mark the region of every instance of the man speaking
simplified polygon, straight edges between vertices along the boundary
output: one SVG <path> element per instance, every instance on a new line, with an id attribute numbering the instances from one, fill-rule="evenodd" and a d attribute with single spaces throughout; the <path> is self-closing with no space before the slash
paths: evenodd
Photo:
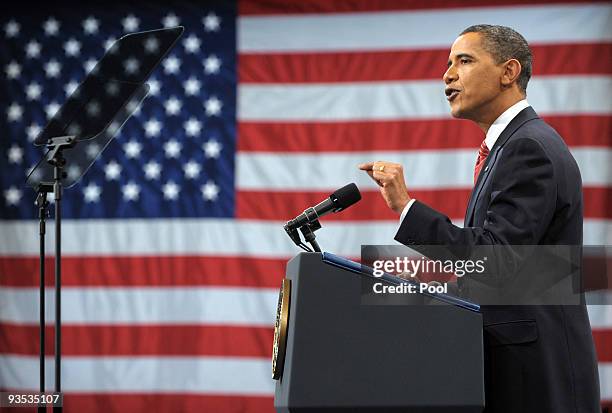
<path id="1" fill-rule="evenodd" d="M 532 72 L 532 53 L 525 39 L 515 31 L 504 26 L 476 25 L 465 29 L 452 45 L 444 78 L 446 95 L 453 117 L 472 120 L 484 131 L 485 137 L 479 150 L 474 173 L 474 187 L 468 205 L 463 229 L 453 225 L 448 217 L 410 197 L 400 164 L 382 161 L 371 162 L 358 166 L 376 181 L 388 206 L 400 215 L 400 227 L 394 239 L 404 244 L 431 244 L 467 246 L 524 245 L 582 245 L 583 212 L 581 179 L 578 167 L 562 138 L 537 115 L 526 100 L 527 85 Z M 499 306 L 481 306 L 484 324 L 486 412 L 583 413 L 600 411 L 597 364 L 587 311 L 584 305 L 562 306 Z"/>

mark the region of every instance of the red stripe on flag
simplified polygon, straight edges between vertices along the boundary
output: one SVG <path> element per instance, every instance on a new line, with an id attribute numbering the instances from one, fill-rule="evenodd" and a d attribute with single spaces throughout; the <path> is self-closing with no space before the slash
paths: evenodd
<path id="1" fill-rule="evenodd" d="M 140 394 L 134 393 L 114 393 L 104 394 L 68 393 L 64 392 L 64 413 L 71 413 L 146 412 L 212 412 L 235 413 L 274 413 L 272 396 L 232 395 L 209 395 L 188 393 L 184 394 L 144 393 Z M 23 413 L 35 413 L 37 409 L 18 408 L 14 409 L 7 409 L 6 412 Z"/>
<path id="2" fill-rule="evenodd" d="M 484 0 L 472 0 L 468 2 L 464 0 L 363 0 L 357 1 L 335 0 L 313 0 L 294 2 L 288 2 L 284 0 L 268 0 L 264 1 L 240 0 L 238 9 L 240 15 L 275 15 L 296 14 L 358 12 L 371 12 L 430 9 L 471 8 L 515 6 L 546 4 L 579 3 L 579 1 L 573 0 L 506 0 L 502 1 Z M 603 0 L 595 0 L 588 3 L 606 2 Z"/>
<path id="3" fill-rule="evenodd" d="M 62 355 L 69 356 L 217 356 L 240 357 L 271 357 L 273 329 L 264 327 L 184 325 L 85 325 L 62 325 Z M 2 323 L 0 327 L 0 353 L 32 356 L 39 354 L 39 326 Z M 45 339 L 47 355 L 54 355 L 54 326 L 47 326 Z"/>
<path id="4" fill-rule="evenodd" d="M 612 329 L 593 329 L 593 337 L 596 349 L 597 354 L 597 358 L 599 362 L 612 362 Z"/>
<path id="5" fill-rule="evenodd" d="M 287 221 L 302 212 L 307 207 L 317 203 L 329 196 L 329 192 L 283 192 L 261 191 L 242 191 L 237 192 L 236 207 L 236 215 L 242 219 L 251 219 L 281 221 Z M 464 216 L 471 189 L 449 189 L 438 190 L 418 190 L 410 191 L 411 196 L 441 212 L 455 220 L 461 220 Z M 386 205 L 378 191 L 362 191 L 362 201 L 339 214 L 326 215 L 325 220 L 342 221 L 399 220 L 399 216 L 389 209 Z M 612 188 L 602 188 L 584 187 L 583 191 L 584 199 L 584 218 L 612 218 Z M 264 205 L 275 205 L 275 208 L 265 208 Z"/>
<path id="6" fill-rule="evenodd" d="M 329 196 L 330 192 L 302 192 L 238 191 L 236 205 L 236 213 L 239 218 L 286 221 L 301 213 L 306 207 L 316 204 Z M 378 191 L 362 191 L 362 201 L 340 213 L 326 216 L 324 220 L 345 221 L 392 220 L 398 220 L 399 216 L 388 208 Z M 411 196 L 435 208 L 440 211 L 453 217 L 463 217 L 471 189 L 447 189 L 445 190 L 429 190 L 411 191 Z M 264 208 L 263 205 L 275 205 L 275 208 Z"/>
<path id="7" fill-rule="evenodd" d="M 584 202 L 583 211 L 584 218 L 595 218 L 612 219 L 612 187 L 583 187 L 583 198 Z"/>
<path id="8" fill-rule="evenodd" d="M 431 50 L 415 50 L 301 53 L 241 53 L 238 68 L 238 75 L 241 83 L 307 83 L 379 81 L 392 81 L 422 79 L 437 79 L 441 81 L 446 68 L 450 49 L 433 49 Z M 531 46 L 535 61 L 533 75 L 612 74 L 612 69 L 609 60 L 601 57 L 612 55 L 612 43 L 600 43 L 560 44 Z"/>
<path id="9" fill-rule="evenodd" d="M 398 151 L 428 149 L 447 149 L 470 148 L 476 152 L 484 137 L 483 133 L 474 123 L 465 120 L 445 119 L 421 120 L 334 122 L 305 122 L 301 123 L 279 122 L 239 122 L 238 127 L 238 150 L 242 152 L 352 152 L 375 151 Z M 544 119 L 557 130 L 569 146 L 596 146 L 607 147 L 612 146 L 612 118 L 608 116 L 586 115 L 573 115 L 571 116 L 545 116 Z"/>
<path id="10" fill-rule="evenodd" d="M 104 287 L 123 286 L 147 286 L 154 287 L 173 286 L 228 286 L 278 288 L 285 273 L 286 260 L 280 259 L 237 257 L 164 256 L 101 256 L 77 257 L 63 256 L 62 261 L 62 285 L 66 287 L 77 286 L 100 286 Z M 33 287 L 39 284 L 39 265 L 37 257 L 0 257 L 0 286 L 17 287 Z M 53 260 L 49 256 L 46 260 L 46 286 L 52 286 L 54 281 Z"/>

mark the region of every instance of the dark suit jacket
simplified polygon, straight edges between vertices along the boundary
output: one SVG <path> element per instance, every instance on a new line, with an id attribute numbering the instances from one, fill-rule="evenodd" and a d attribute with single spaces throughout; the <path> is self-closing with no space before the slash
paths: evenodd
<path id="1" fill-rule="evenodd" d="M 401 225 L 394 239 L 404 244 L 432 244 L 469 246 L 488 245 L 581 245 L 583 220 L 582 187 L 578 166 L 561 137 L 528 106 L 516 116 L 498 138 L 488 157 L 469 201 L 463 229 L 454 225 L 447 217 L 416 200 Z M 562 306 L 500 306 L 482 306 L 484 327 L 486 412 L 583 413 L 600 411 L 597 363 L 588 316 L 584 305 Z"/>

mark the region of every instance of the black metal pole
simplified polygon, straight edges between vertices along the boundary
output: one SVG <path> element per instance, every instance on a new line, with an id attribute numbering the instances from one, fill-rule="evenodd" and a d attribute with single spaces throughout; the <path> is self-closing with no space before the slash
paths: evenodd
<path id="1" fill-rule="evenodd" d="M 61 393 L 61 208 L 62 190 L 63 168 L 65 161 L 60 151 L 55 159 L 54 172 L 54 188 L 55 210 L 55 304 L 55 392 Z M 62 407 L 54 407 L 52 411 L 62 413 Z"/>
<path id="2" fill-rule="evenodd" d="M 40 365 L 39 369 L 40 375 L 40 393 L 45 392 L 45 331 L 46 327 L 45 312 L 45 242 L 46 228 L 47 208 L 48 204 L 47 199 L 47 189 L 40 187 L 38 192 L 37 205 L 39 208 L 39 227 L 40 249 L 40 256 L 39 260 L 40 264 L 40 279 L 39 304 L 40 308 L 39 317 L 40 328 L 39 326 L 40 344 L 39 352 L 40 356 Z M 38 406 L 38 413 L 45 413 L 46 407 L 44 406 Z"/>

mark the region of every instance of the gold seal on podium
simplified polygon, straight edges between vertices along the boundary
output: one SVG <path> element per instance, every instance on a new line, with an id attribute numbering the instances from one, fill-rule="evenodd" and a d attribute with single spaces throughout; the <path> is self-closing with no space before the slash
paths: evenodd
<path id="1" fill-rule="evenodd" d="M 289 313 L 289 305 L 291 285 L 289 279 L 284 278 L 280 289 L 275 323 L 274 334 L 272 360 L 272 378 L 278 380 L 282 375 L 285 355 L 287 332 L 287 328 Z"/>

